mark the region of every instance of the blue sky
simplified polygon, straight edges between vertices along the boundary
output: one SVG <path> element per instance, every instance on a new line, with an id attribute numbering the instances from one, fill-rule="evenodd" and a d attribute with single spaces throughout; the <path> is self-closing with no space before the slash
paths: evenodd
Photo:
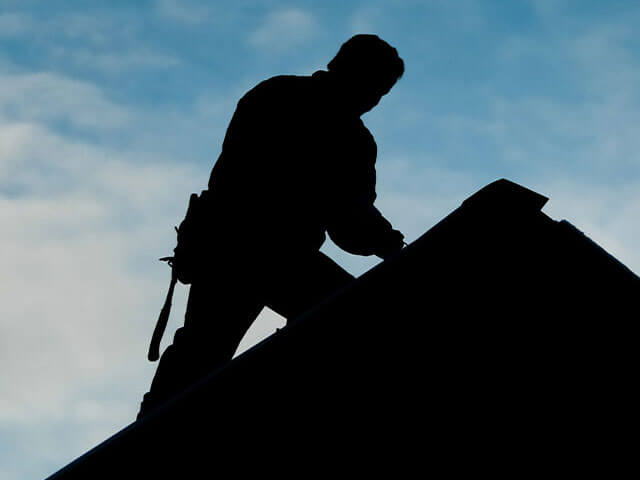
<path id="1" fill-rule="evenodd" d="M 237 99 L 252 85 L 275 74 L 308 74 L 325 67 L 343 41 L 355 33 L 376 33 L 396 47 L 406 63 L 406 74 L 376 109 L 363 117 L 378 142 L 378 207 L 411 241 L 453 210 L 470 194 L 497 178 L 506 177 L 550 197 L 545 213 L 556 219 L 567 219 L 635 271 L 639 273 L 640 146 L 640 41 L 633 31 L 640 22 L 640 6 L 634 1 L 491 1 L 469 0 L 326 2 L 160 0 L 156 1 L 0 1 L 0 249 L 4 275 L 0 279 L 0 478 L 43 478 L 133 420 L 156 367 L 145 360 L 147 345 L 169 281 L 168 268 L 156 260 L 174 247 L 173 227 L 183 216 L 189 192 L 203 190 Z M 377 262 L 344 254 L 329 243 L 324 250 L 356 275 Z M 248 347 L 283 321 L 266 311 L 243 345 Z M 169 332 L 180 325 L 187 289 L 177 291 Z"/>

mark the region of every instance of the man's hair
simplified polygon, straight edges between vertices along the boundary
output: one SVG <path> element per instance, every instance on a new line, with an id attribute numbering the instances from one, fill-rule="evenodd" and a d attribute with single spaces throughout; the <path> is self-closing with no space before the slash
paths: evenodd
<path id="1" fill-rule="evenodd" d="M 354 36 L 342 45 L 336 55 L 327 66 L 329 71 L 348 75 L 363 76 L 375 75 L 393 84 L 404 74 L 404 62 L 399 56 L 397 50 L 376 35 L 368 34 L 359 34 Z"/>

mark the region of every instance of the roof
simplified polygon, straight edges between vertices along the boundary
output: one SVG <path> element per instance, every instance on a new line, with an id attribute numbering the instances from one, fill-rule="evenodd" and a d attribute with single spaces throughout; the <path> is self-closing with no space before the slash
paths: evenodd
<path id="1" fill-rule="evenodd" d="M 609 456 L 629 450 L 621 434 L 632 412 L 627 387 L 635 380 L 634 327 L 640 279 L 568 222 L 553 220 L 540 211 L 547 198 L 503 178 L 485 187 L 396 256 L 376 266 L 347 287 L 211 375 L 161 409 L 132 424 L 49 478 L 59 480 L 102 477 L 159 478 L 201 476 L 203 472 L 222 475 L 231 467 L 236 474 L 273 473 L 290 476 L 319 471 L 347 474 L 466 473 L 484 471 L 556 471 L 558 462 L 570 471 L 595 471 L 599 458 L 610 473 Z"/>

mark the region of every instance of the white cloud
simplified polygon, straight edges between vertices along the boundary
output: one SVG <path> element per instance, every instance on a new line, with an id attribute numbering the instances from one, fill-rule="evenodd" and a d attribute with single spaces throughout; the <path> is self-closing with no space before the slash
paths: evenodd
<path id="1" fill-rule="evenodd" d="M 173 169 L 161 164 L 150 167 L 137 166 L 133 159 L 91 146 L 68 141 L 43 128 L 31 127 L 26 130 L 39 134 L 16 139 L 15 143 L 36 143 L 42 146 L 17 145 L 9 155 L 14 167 L 11 174 L 21 174 L 23 190 L 20 195 L 1 195 L 0 200 L 0 221 L 3 233 L 0 243 L 5 273 L 0 279 L 3 300 L 0 306 L 0 358 L 3 393 L 0 403 L 0 437 L 13 430 L 12 441 L 25 447 L 19 454 L 35 463 L 48 463 L 47 457 L 60 433 L 75 426 L 75 431 L 67 443 L 58 446 L 57 454 L 48 467 L 50 473 L 130 422 L 134 417 L 140 397 L 149 384 L 153 367 L 145 362 L 145 350 L 166 286 L 166 270 L 154 260 L 172 248 L 171 227 L 182 209 L 170 204 L 166 191 L 178 191 L 190 182 L 188 168 Z M 61 191 L 48 185 L 49 169 L 37 167 L 47 163 L 55 164 L 56 178 L 68 187 Z M 35 455 L 30 444 L 48 430 L 52 444 Z M 20 129 L 1 126 L 0 137 L 5 138 Z M 0 179 L 1 186 L 14 180 L 3 175 Z M 142 272 L 134 263 L 149 265 Z M 131 219 L 130 225 L 121 226 L 122 219 Z M 31 152 L 28 156 L 16 156 L 15 152 Z M 117 179 L 128 179 L 129 185 L 122 185 Z M 36 155 L 46 156 L 33 164 Z"/>
<path id="2" fill-rule="evenodd" d="M 0 154 L 0 246 L 4 275 L 0 276 L 0 372 L 3 394 L 0 398 L 0 445 L 10 438 L 11 447 L 0 447 L 0 462 L 7 471 L 23 471 L 27 467 L 13 466 L 13 458 L 31 458 L 31 468 L 40 465 L 37 476 L 54 471 L 133 420 L 143 393 L 148 389 L 156 366 L 146 362 L 146 349 L 169 282 L 169 269 L 156 259 L 169 253 L 175 245 L 173 226 L 183 218 L 188 196 L 207 180 L 195 166 L 159 156 L 119 150 L 58 134 L 46 124 L 59 119 L 94 130 L 119 126 L 126 120 L 131 127 L 145 121 L 146 116 L 108 101 L 97 87 L 52 74 L 4 75 L 6 89 L 0 89 Z M 271 312 L 265 312 L 243 341 L 240 352 L 256 343 L 282 324 L 282 318 Z M 162 347 L 171 343 L 173 330 L 181 325 L 188 289 L 182 286 L 177 289 L 170 323 Z M 94 110 L 102 114 L 93 119 L 86 118 Z M 34 444 L 43 448 L 34 454 Z M 12 87 L 16 95 L 8 95 Z"/>
<path id="3" fill-rule="evenodd" d="M 440 24 L 452 29 L 459 33 L 465 33 L 478 30 L 486 25 L 482 2 L 475 0 L 460 0 L 453 2 L 446 0 L 431 0 L 427 2 L 422 2 L 408 7 L 418 7 L 420 14 L 437 19 Z M 392 3 L 381 1 L 370 1 L 357 9 L 351 16 L 349 25 L 351 33 L 375 33 L 387 40 L 387 32 L 391 33 L 398 28 L 402 28 L 402 23 L 406 22 L 407 6 L 400 2 Z"/>
<path id="4" fill-rule="evenodd" d="M 59 467 L 133 419 L 142 393 L 148 387 L 154 367 L 145 362 L 145 350 L 167 283 L 167 270 L 155 260 L 174 247 L 173 227 L 185 210 L 172 194 L 185 198 L 196 183 L 193 167 L 161 159 L 140 158 L 140 154 L 123 152 L 54 133 L 46 124 L 60 120 L 91 130 L 122 127 L 134 117 L 131 111 L 109 101 L 96 86 L 50 73 L 2 75 L 0 94 L 0 222 L 3 233 L 0 243 L 5 274 L 0 277 L 0 359 L 3 393 L 0 403 L 0 442 L 11 432 L 12 441 L 27 448 L 42 432 L 51 431 L 50 440 L 74 424 L 77 431 L 59 451 L 50 469 Z M 51 446 L 35 456 L 31 450 L 23 450 L 20 457 L 46 463 Z M 176 313 L 180 308 L 180 293 L 176 303 Z"/>
<path id="5" fill-rule="evenodd" d="M 365 33 L 369 33 L 377 31 L 377 26 L 381 23 L 379 18 L 384 18 L 384 12 L 376 6 L 369 5 L 356 11 L 352 17 L 351 22 L 351 30 L 352 34 Z"/>
<path id="6" fill-rule="evenodd" d="M 77 67 L 84 69 L 88 67 L 111 73 L 125 73 L 132 68 L 169 68 L 180 64 L 182 60 L 169 54 L 152 50 L 135 37 L 140 28 L 139 20 L 132 16 L 116 15 L 91 15 L 65 12 L 57 14 L 45 19 L 22 13 L 0 14 L 0 37 L 22 37 L 40 45 L 40 49 L 49 54 L 53 63 L 59 65 L 69 61 Z M 179 7 L 196 15 L 203 16 L 202 11 Z M 64 47 L 58 45 L 56 40 L 62 40 Z M 122 48 L 122 44 L 128 44 L 129 48 Z"/>
<path id="7" fill-rule="evenodd" d="M 19 13 L 5 13 L 0 15 L 0 37 L 10 37 L 23 35 L 33 29 L 33 22 L 29 16 Z"/>
<path id="8" fill-rule="evenodd" d="M 124 154 L 63 138 L 42 127 L 25 125 L 1 125 L 0 139 L 14 137 L 12 149 L 1 152 L 0 165 L 13 165 L 0 176 L 0 185 L 19 185 L 20 194 L 0 196 L 0 221 L 3 231 L 0 250 L 7 256 L 3 260 L 10 275 L 3 275 L 0 288 L 10 301 L 2 301 L 2 342 L 4 393 L 0 403 L 0 418 L 4 422 L 50 421 L 66 414 L 68 403 L 81 390 L 97 380 L 120 383 L 117 377 L 129 378 L 144 372 L 144 348 L 165 288 L 165 272 L 160 264 L 154 269 L 155 259 L 173 248 L 171 225 L 177 221 L 183 209 L 167 192 L 181 192 L 196 183 L 190 168 L 162 162 L 145 164 Z M 138 264 L 146 264 L 150 267 L 140 272 Z M 143 381 L 137 388 L 146 388 Z"/>
<path id="9" fill-rule="evenodd" d="M 575 104 L 552 103 L 548 100 L 538 102 L 537 110 L 529 109 L 540 125 L 540 133 L 547 136 L 556 146 L 560 146 L 576 160 L 575 168 L 577 172 L 591 168 L 597 176 L 592 179 L 596 182 L 629 180 L 629 173 L 640 174 L 638 158 L 640 150 L 640 139 L 636 134 L 635 126 L 640 120 L 640 96 L 636 87 L 640 78 L 640 65 L 623 43 L 629 36 L 625 28 L 616 28 L 611 25 L 602 25 L 570 38 L 566 44 L 566 60 L 573 63 L 577 68 L 575 89 L 583 95 L 583 99 Z M 561 158 L 559 151 L 556 158 Z M 559 143 L 560 137 L 564 144 Z"/>
<path id="10" fill-rule="evenodd" d="M 249 43 L 253 46 L 262 50 L 277 52 L 281 52 L 295 48 L 307 42 L 314 37 L 318 30 L 317 24 L 313 16 L 308 12 L 298 9 L 287 9 L 274 12 L 268 15 L 263 22 L 249 37 Z"/>
<path id="11" fill-rule="evenodd" d="M 211 5 L 205 5 L 189 1 L 167 0 L 157 0 L 156 4 L 156 8 L 159 14 L 178 22 L 189 24 L 196 24 L 205 22 L 213 19 L 213 10 Z"/>
<path id="12" fill-rule="evenodd" d="M 98 15 L 91 15 L 63 11 L 46 18 L 40 18 L 34 15 L 18 12 L 0 14 L 0 36 L 24 37 L 28 36 L 30 41 L 45 41 L 45 45 L 49 44 L 52 38 L 62 38 L 82 41 L 85 45 L 102 46 L 108 45 L 118 40 L 131 38 L 136 29 L 135 19 L 124 17 L 117 18 L 108 14 Z"/>
<path id="13" fill-rule="evenodd" d="M 67 48 L 51 48 L 51 57 L 59 61 L 68 61 L 75 65 L 84 69 L 88 67 L 107 73 L 116 74 L 130 74 L 132 69 L 167 69 L 179 66 L 182 62 L 180 58 L 174 56 L 151 51 L 136 49 L 124 51 L 107 51 L 103 52 L 78 48 L 69 49 Z"/>
<path id="14" fill-rule="evenodd" d="M 128 112 L 107 99 L 101 90 L 90 84 L 53 73 L 38 72 L 38 73 L 0 74 L 0 115 L 12 119 L 23 121 L 65 121 L 77 127 L 94 128 L 114 128 L 121 127 L 128 121 Z"/>
<path id="15" fill-rule="evenodd" d="M 63 12 L 41 21 L 38 25 L 38 30 L 32 33 L 46 37 L 57 36 L 82 42 L 85 46 L 90 45 L 105 48 L 124 40 L 133 42 L 135 34 L 139 28 L 139 20 L 133 15 L 119 16 L 106 14 L 96 15 L 68 12 Z"/>

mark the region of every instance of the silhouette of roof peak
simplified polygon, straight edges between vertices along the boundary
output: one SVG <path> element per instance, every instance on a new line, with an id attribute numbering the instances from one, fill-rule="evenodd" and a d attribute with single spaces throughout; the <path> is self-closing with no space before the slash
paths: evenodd
<path id="1" fill-rule="evenodd" d="M 501 205 L 505 207 L 518 209 L 522 208 L 536 210 L 541 210 L 548 200 L 548 198 L 540 194 L 509 180 L 502 178 L 491 183 L 484 187 L 464 201 L 462 205 L 465 206 L 480 202 L 493 204 L 494 206 Z"/>

